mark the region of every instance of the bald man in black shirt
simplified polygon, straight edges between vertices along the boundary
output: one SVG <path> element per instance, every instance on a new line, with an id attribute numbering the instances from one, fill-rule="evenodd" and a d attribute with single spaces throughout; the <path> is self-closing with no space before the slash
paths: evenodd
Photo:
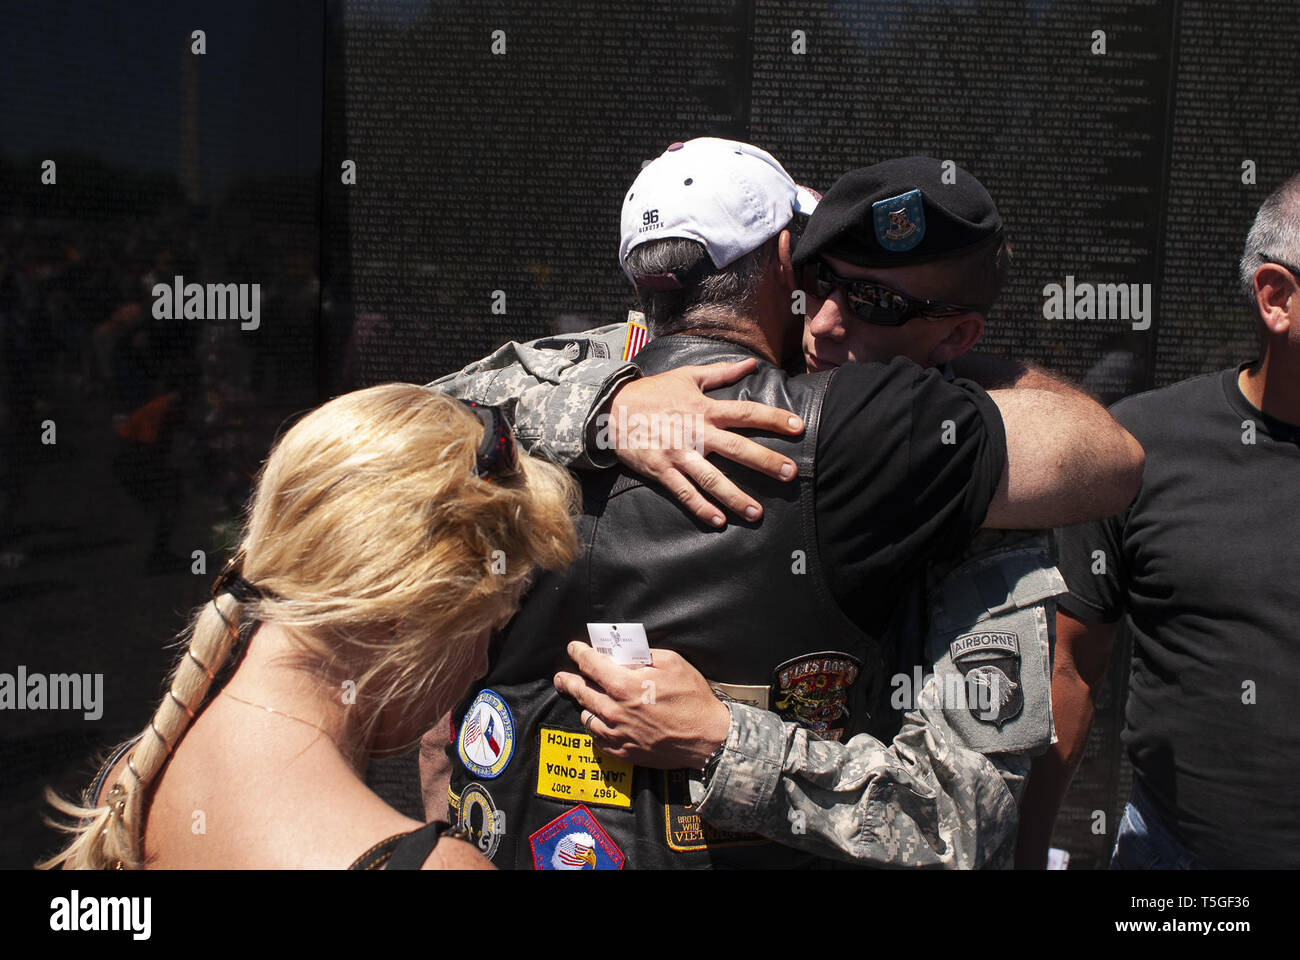
<path id="1" fill-rule="evenodd" d="M 1263 203 L 1249 234 L 1240 266 L 1241 283 L 1259 327 L 1263 359 L 1122 400 L 1111 411 L 1147 450 L 1143 484 L 1133 504 L 1119 516 L 1059 530 L 1060 565 L 1071 593 L 1059 599 L 1057 659 L 1052 693 L 1060 742 L 1034 765 L 1025 801 L 1017 859 L 1021 866 L 1043 865 L 1055 814 L 1081 757 L 1110 650 L 1121 626 L 1132 634 L 1133 655 L 1124 740 L 1134 767 L 1134 791 L 1118 830 L 1111 868 L 1294 868 L 1300 866 L 1300 824 L 1295 793 L 1300 783 L 1300 723 L 1294 718 L 1294 687 L 1300 680 L 1300 526 L 1296 521 L 1295 492 L 1300 476 L 1300 175 L 1293 176 Z"/>

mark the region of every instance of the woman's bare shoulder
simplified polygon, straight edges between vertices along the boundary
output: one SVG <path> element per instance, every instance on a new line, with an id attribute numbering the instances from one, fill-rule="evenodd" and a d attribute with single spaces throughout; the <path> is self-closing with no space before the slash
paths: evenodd
<path id="1" fill-rule="evenodd" d="M 458 839 L 444 836 L 440 839 L 421 869 L 432 870 L 442 869 L 457 870 L 492 870 L 496 868 L 470 844 Z"/>

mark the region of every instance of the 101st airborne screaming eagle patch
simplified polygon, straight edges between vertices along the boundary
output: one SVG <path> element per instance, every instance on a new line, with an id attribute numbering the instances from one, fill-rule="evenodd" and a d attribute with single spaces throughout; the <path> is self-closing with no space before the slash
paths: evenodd
<path id="1" fill-rule="evenodd" d="M 999 729 L 1022 713 L 1024 700 L 1020 677 L 1021 656 L 1018 636 L 1014 633 L 982 632 L 964 635 L 951 642 L 950 649 L 953 663 L 966 679 L 966 700 L 971 713 L 978 721 L 994 724 Z"/>

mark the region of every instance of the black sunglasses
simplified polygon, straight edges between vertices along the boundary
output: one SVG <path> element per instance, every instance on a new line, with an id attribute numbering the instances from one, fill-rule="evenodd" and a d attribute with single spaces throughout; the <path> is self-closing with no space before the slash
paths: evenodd
<path id="1" fill-rule="evenodd" d="M 484 424 L 484 436 L 477 449 L 475 471 L 479 478 L 490 481 L 511 476 L 519 472 L 519 456 L 514 434 L 503 412 L 499 407 L 483 405 L 470 400 L 461 399 L 461 403 L 465 404 Z"/>
<path id="2" fill-rule="evenodd" d="M 915 298 L 870 280 L 845 278 L 835 273 L 826 262 L 818 258 L 815 262 L 814 290 L 821 299 L 828 298 L 836 288 L 843 293 L 850 307 L 858 318 L 869 323 L 888 326 L 901 326 L 914 316 L 920 315 L 935 318 L 976 311 L 971 307 L 953 304 L 938 300 Z"/>

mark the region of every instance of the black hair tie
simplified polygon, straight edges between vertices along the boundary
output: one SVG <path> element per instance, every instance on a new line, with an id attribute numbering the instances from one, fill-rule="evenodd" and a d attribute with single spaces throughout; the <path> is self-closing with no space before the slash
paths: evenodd
<path id="1" fill-rule="evenodd" d="M 266 598 L 267 594 L 242 577 L 242 568 L 246 552 L 241 551 L 231 559 L 213 583 L 211 592 L 214 599 L 224 592 L 229 593 L 241 602 L 246 603 Z"/>

